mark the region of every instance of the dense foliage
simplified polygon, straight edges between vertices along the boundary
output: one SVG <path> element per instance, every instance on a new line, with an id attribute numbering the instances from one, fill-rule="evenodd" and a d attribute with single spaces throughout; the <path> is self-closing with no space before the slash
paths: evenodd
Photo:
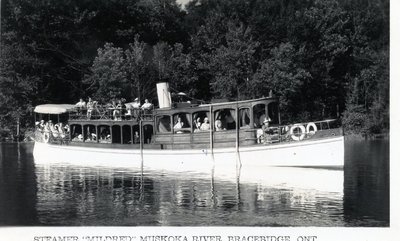
<path id="1" fill-rule="evenodd" d="M 389 0 L 192 0 L 183 8 L 173 0 L 9 0 L 1 1 L 0 118 L 0 129 L 2 133 L 8 131 L 15 133 L 15 120 L 20 119 L 23 126 L 30 126 L 32 106 L 43 103 L 75 103 L 81 97 L 86 98 L 90 96 L 102 102 L 106 102 L 113 98 L 124 98 L 129 101 L 136 97 L 156 100 L 155 85 L 158 81 L 168 81 L 173 89 L 185 92 L 194 98 L 208 100 L 215 98 L 245 99 L 266 96 L 271 92 L 281 97 L 281 108 L 284 112 L 283 121 L 302 121 L 341 116 L 347 132 L 368 134 L 386 131 L 389 126 Z"/>

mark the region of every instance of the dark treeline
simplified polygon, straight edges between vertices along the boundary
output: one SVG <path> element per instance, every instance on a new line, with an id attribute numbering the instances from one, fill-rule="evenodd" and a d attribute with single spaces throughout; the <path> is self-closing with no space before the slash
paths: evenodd
<path id="1" fill-rule="evenodd" d="M 113 98 L 124 98 L 129 101 L 135 97 L 156 99 L 155 82 L 168 81 L 173 89 L 185 92 L 194 98 L 205 100 L 216 98 L 244 99 L 267 96 L 270 91 L 280 96 L 284 122 L 303 121 L 341 117 L 348 132 L 368 134 L 387 131 L 389 127 L 389 0 L 193 0 L 183 8 L 173 0 L 6 0 L 1 2 L 1 16 L 0 131 L 15 133 L 15 121 L 20 118 L 23 129 L 32 126 L 32 106 L 45 103 L 76 103 L 80 97 L 86 98 L 90 96 L 102 102 L 107 102 Z"/>

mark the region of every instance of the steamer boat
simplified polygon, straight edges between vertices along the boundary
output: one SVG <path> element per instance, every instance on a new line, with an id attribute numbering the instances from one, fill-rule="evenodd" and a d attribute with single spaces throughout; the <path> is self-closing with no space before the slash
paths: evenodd
<path id="1" fill-rule="evenodd" d="M 233 164 L 257 167 L 270 166 L 319 167 L 333 166 L 344 167 L 344 141 L 343 132 L 338 121 L 333 119 L 304 123 L 281 125 L 278 98 L 273 96 L 250 100 L 214 103 L 196 104 L 185 102 L 172 102 L 168 83 L 157 83 L 157 90 L 159 107 L 148 110 L 135 109 L 126 104 L 129 113 L 122 114 L 116 120 L 113 115 L 115 109 L 98 105 L 94 106 L 89 117 L 87 110 L 78 108 L 74 105 L 47 104 L 36 106 L 34 112 L 36 121 L 34 156 L 36 162 L 65 161 L 86 165 L 121 165 L 135 167 L 145 166 L 178 170 L 185 167 L 196 169 L 210 165 L 223 164 L 231 165 Z M 40 127 L 39 120 L 56 123 L 64 123 L 59 126 L 60 132 Z M 266 127 L 262 127 L 264 122 L 268 122 Z M 68 126 L 65 132 L 60 129 Z"/>

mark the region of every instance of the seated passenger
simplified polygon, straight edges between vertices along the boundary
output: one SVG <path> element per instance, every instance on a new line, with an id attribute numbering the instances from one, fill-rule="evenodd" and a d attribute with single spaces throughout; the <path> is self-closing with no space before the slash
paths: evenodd
<path id="1" fill-rule="evenodd" d="M 201 127 L 201 123 L 202 125 L 201 120 L 201 119 L 199 116 L 194 122 L 194 132 L 199 132 Z"/>
<path id="2" fill-rule="evenodd" d="M 175 124 L 173 128 L 175 129 L 173 130 L 179 130 L 177 131 L 175 132 L 177 133 L 183 133 L 182 131 L 178 131 L 183 128 L 184 124 L 181 120 L 181 119 L 179 116 L 176 124 Z"/>
<path id="3" fill-rule="evenodd" d="M 226 129 L 222 127 L 222 123 L 220 119 L 217 119 L 215 122 L 215 130 L 218 131 L 226 130 Z"/>
<path id="4" fill-rule="evenodd" d="M 147 100 L 149 99 L 145 99 L 145 103 L 143 104 L 141 108 L 146 111 L 146 110 L 149 111 L 147 110 L 152 110 L 153 106 L 154 105 Z"/>
<path id="5" fill-rule="evenodd" d="M 41 120 L 38 126 L 38 127 L 40 131 L 44 131 L 45 125 L 45 124 L 44 120 Z"/>
<path id="6" fill-rule="evenodd" d="M 200 128 L 201 132 L 202 131 L 210 130 L 210 126 L 208 118 L 206 118 L 208 117 L 204 118 L 204 124 L 203 122 Z"/>
<path id="7" fill-rule="evenodd" d="M 54 127 L 52 129 L 51 127 L 51 132 L 53 137 L 57 138 L 59 135 L 58 127 L 57 124 L 52 126 Z"/>
<path id="8" fill-rule="evenodd" d="M 65 132 L 68 133 L 70 132 L 70 128 L 68 124 L 67 123 L 64 127 Z"/>
<path id="9" fill-rule="evenodd" d="M 136 131 L 135 130 L 134 139 L 134 143 L 136 144 L 140 142 L 140 137 L 138 132 Z"/>
<path id="10" fill-rule="evenodd" d="M 65 138 L 65 130 L 62 123 L 58 123 L 60 124 L 57 124 L 59 136 L 62 138 Z"/>
<path id="11" fill-rule="evenodd" d="M 43 129 L 44 132 L 50 132 L 51 130 L 50 131 L 50 126 L 49 122 L 46 122 Z"/>
<path id="12" fill-rule="evenodd" d="M 181 120 L 181 119 L 179 116 L 177 122 L 174 126 L 174 129 L 179 129 L 183 128 L 184 124 Z"/>
<path id="13" fill-rule="evenodd" d="M 271 142 L 270 137 L 270 136 L 272 133 L 272 131 L 270 127 L 269 126 L 269 122 L 272 120 L 265 118 L 263 122 L 262 128 L 264 140 L 264 144 L 270 143 Z"/>

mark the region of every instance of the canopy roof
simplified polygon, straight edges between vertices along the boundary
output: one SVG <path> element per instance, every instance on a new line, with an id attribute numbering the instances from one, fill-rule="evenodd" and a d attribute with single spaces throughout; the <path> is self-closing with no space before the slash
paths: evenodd
<path id="1" fill-rule="evenodd" d="M 60 114 L 65 113 L 75 108 L 75 105 L 69 104 L 43 104 L 35 107 L 34 112 L 38 113 L 47 114 Z"/>

